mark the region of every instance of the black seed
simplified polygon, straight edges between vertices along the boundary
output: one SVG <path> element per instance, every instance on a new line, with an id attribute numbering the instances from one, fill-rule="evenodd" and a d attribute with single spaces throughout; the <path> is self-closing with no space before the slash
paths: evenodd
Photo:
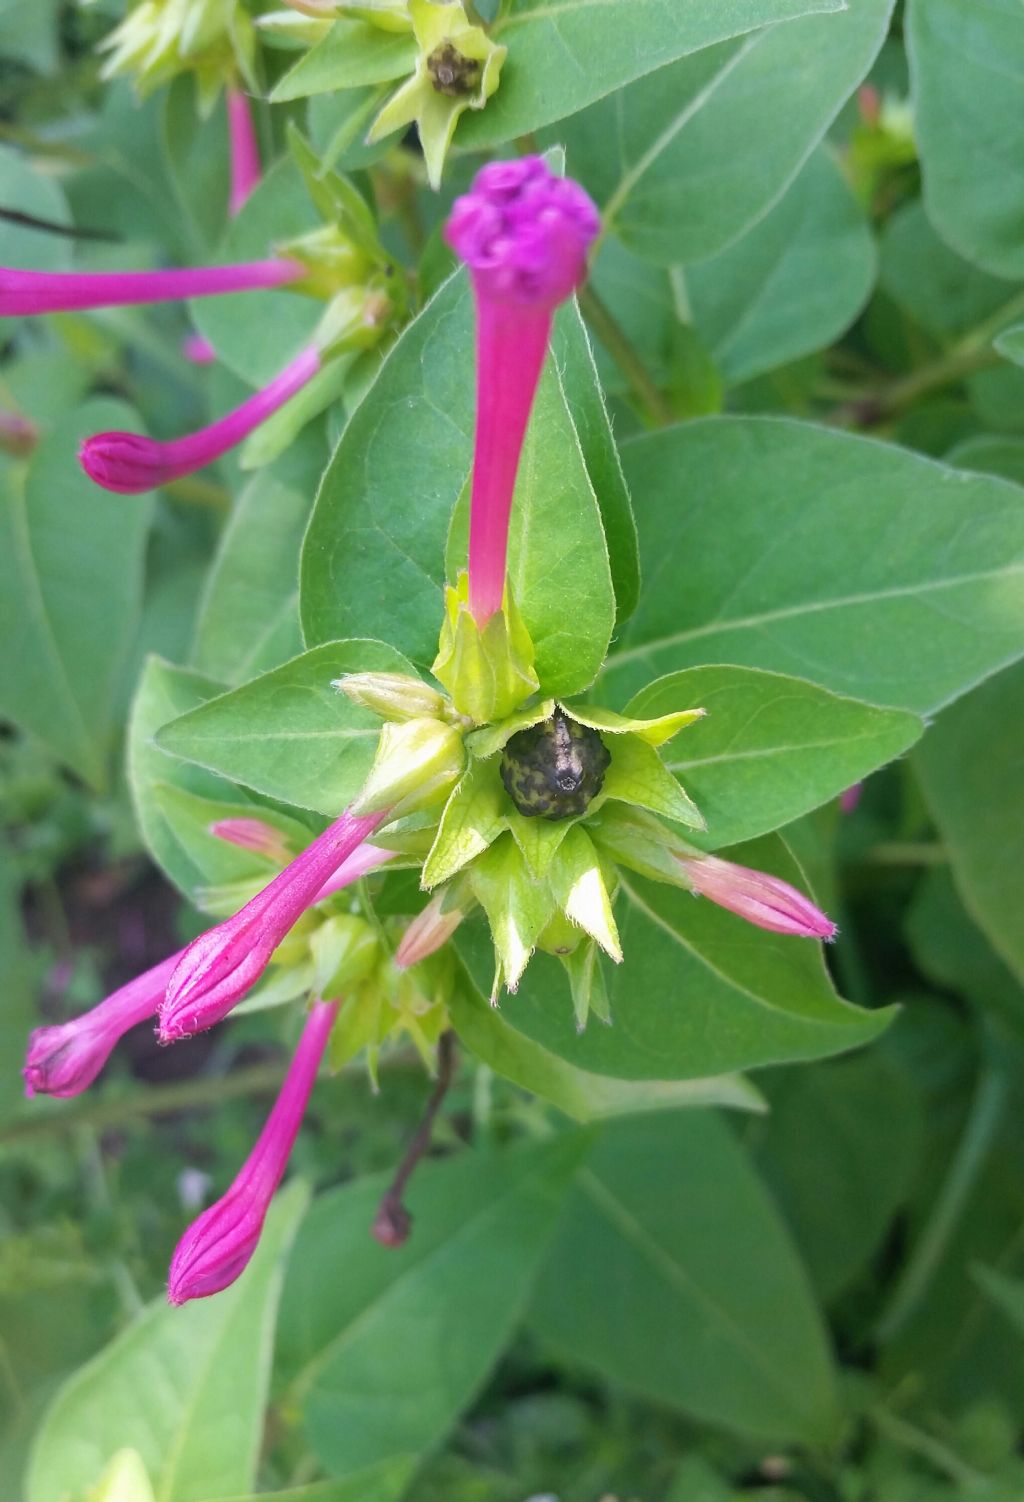
<path id="1" fill-rule="evenodd" d="M 517 810 L 526 817 L 541 817 L 554 821 L 582 814 L 601 788 L 611 757 L 598 732 L 571 719 L 559 707 L 550 719 L 512 736 L 504 748 L 501 764 L 502 781 Z"/>
<path id="2" fill-rule="evenodd" d="M 450 97 L 464 96 L 475 92 L 480 85 L 481 71 L 479 62 L 464 56 L 449 42 L 444 42 L 431 53 L 427 60 L 427 68 L 435 91 Z"/>

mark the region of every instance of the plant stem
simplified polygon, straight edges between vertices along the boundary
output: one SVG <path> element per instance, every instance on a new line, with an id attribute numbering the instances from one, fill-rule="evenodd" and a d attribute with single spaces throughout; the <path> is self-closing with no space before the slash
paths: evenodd
<path id="1" fill-rule="evenodd" d="M 429 1147 L 435 1120 L 454 1078 L 456 1061 L 455 1034 L 449 1030 L 441 1035 L 438 1046 L 438 1073 L 437 1080 L 420 1124 L 401 1161 L 390 1185 L 381 1200 L 373 1224 L 373 1235 L 383 1246 L 396 1247 L 404 1244 L 411 1230 L 412 1218 L 402 1201 L 405 1188 L 416 1166 Z"/>
<path id="2" fill-rule="evenodd" d="M 674 413 L 619 323 L 591 286 L 585 285 L 577 294 L 581 312 L 627 380 L 632 390 L 657 426 L 670 425 L 675 419 Z"/>
<path id="3" fill-rule="evenodd" d="M 876 1338 L 887 1342 L 905 1326 L 922 1299 L 962 1212 L 996 1133 L 1007 1097 L 1007 1083 L 1004 1075 L 990 1064 L 980 1076 L 963 1131 L 947 1175 L 934 1204 L 931 1214 L 876 1325 Z"/>
<path id="4" fill-rule="evenodd" d="M 216 483 L 189 474 L 170 481 L 160 487 L 166 494 L 183 503 L 205 507 L 221 512 L 228 512 L 231 507 L 231 496 L 227 489 Z"/>
<path id="5" fill-rule="evenodd" d="M 866 863 L 884 865 L 937 866 L 949 863 L 949 856 L 946 847 L 939 842 L 885 841 L 872 846 L 867 851 L 864 857 Z"/>
<path id="6" fill-rule="evenodd" d="M 880 1407 L 871 1409 L 870 1418 L 882 1435 L 928 1461 L 937 1471 L 958 1483 L 973 1486 L 983 1483 L 986 1478 L 933 1436 Z"/>
<path id="7" fill-rule="evenodd" d="M 171 1084 L 141 1089 L 128 1098 L 113 1100 L 85 1100 L 72 1105 L 55 1103 L 48 1111 L 41 1103 L 33 1108 L 33 1114 L 7 1124 L 0 1132 L 0 1146 L 17 1144 L 84 1127 L 100 1131 L 135 1120 L 219 1104 L 222 1100 L 275 1092 L 283 1079 L 287 1065 L 282 1061 L 238 1070 L 225 1076 L 204 1076 Z"/>

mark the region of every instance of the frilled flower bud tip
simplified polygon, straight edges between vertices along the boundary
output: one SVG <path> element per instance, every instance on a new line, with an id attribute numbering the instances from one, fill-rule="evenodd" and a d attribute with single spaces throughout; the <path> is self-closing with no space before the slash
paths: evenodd
<path id="1" fill-rule="evenodd" d="M 501 301 L 549 311 L 568 298 L 584 279 L 587 252 L 600 227 L 599 213 L 585 190 L 572 180 L 555 176 L 539 156 L 489 163 L 477 174 L 470 192 L 456 200 L 445 230 L 446 240 L 471 269 L 480 292 Z"/>

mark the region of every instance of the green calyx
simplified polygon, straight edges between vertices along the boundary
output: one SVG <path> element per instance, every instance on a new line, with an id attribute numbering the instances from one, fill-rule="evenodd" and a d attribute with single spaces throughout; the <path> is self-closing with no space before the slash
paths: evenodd
<path id="1" fill-rule="evenodd" d="M 461 0 L 408 0 L 408 9 L 419 53 L 413 72 L 386 103 L 372 125 L 367 140 L 373 142 L 416 121 L 431 187 L 439 188 L 445 159 L 459 119 L 465 108 L 481 109 L 496 90 L 507 49 L 491 41 L 482 27 L 470 23 Z"/>
<path id="2" fill-rule="evenodd" d="M 455 586 L 445 587 L 445 616 L 432 672 L 449 692 L 455 709 L 476 725 L 491 725 L 510 716 L 540 687 L 535 670 L 533 642 L 508 589 L 501 609 L 480 628 L 468 606 L 468 575 L 461 573 Z"/>

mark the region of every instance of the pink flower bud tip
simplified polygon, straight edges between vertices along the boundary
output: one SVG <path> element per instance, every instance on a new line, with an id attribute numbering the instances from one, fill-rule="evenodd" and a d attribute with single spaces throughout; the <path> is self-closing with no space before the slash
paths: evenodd
<path id="1" fill-rule="evenodd" d="M 184 952 L 179 951 L 113 993 L 92 1010 L 66 1023 L 37 1029 L 30 1036 L 23 1073 L 26 1095 L 47 1094 L 61 1098 L 74 1097 L 90 1086 L 99 1074 L 120 1038 L 133 1027 L 155 1014 L 169 979 Z"/>
<path id="2" fill-rule="evenodd" d="M 836 925 L 804 895 L 783 879 L 712 856 L 679 858 L 686 877 L 694 892 L 764 929 L 788 935 L 832 940 L 838 931 Z"/>
<path id="3" fill-rule="evenodd" d="M 262 975 L 273 953 L 303 912 L 319 898 L 326 882 L 333 877 L 387 815 L 383 812 L 367 816 L 342 815 L 233 917 L 201 935 L 187 948 L 169 981 L 165 1000 L 161 1006 L 158 1036 L 163 1043 L 174 1042 L 209 1028 L 226 1016 Z"/>
<path id="4" fill-rule="evenodd" d="M 395 956 L 395 964 L 400 969 L 405 969 L 424 960 L 443 946 L 460 925 L 466 912 L 456 905 L 446 912 L 442 910 L 447 895 L 443 890 L 437 894 L 406 928 Z"/>
<path id="5" fill-rule="evenodd" d="M 851 814 L 856 808 L 860 800 L 863 790 L 863 782 L 859 781 L 844 790 L 840 797 L 840 809 L 845 814 Z"/>
<path id="6" fill-rule="evenodd" d="M 291 852 L 283 834 L 273 826 L 258 818 L 238 817 L 215 821 L 209 825 L 209 833 L 228 843 L 250 851 L 283 866 L 290 858 Z"/>
<path id="7" fill-rule="evenodd" d="M 226 1193 L 195 1220 L 178 1243 L 169 1268 L 168 1299 L 176 1306 L 223 1291 L 239 1277 L 255 1252 L 272 1198 L 283 1177 L 337 1013 L 338 1002 L 317 1002 L 312 1008 L 282 1088 L 252 1152 Z"/>
<path id="8" fill-rule="evenodd" d="M 584 278 L 588 250 L 600 227 L 599 213 L 587 193 L 573 180 L 554 176 L 541 157 L 534 156 L 488 164 L 478 172 L 469 193 L 457 198 L 444 232 L 449 244 L 470 267 L 479 292 L 501 301 L 549 311 L 568 298 Z"/>
<path id="9" fill-rule="evenodd" d="M 79 448 L 79 460 L 87 475 L 103 488 L 122 494 L 140 494 L 189 474 L 213 462 L 237 445 L 295 394 L 319 371 L 321 361 L 318 350 L 308 347 L 272 381 L 223 418 L 194 433 L 166 443 L 139 434 L 117 431 L 106 432 L 88 437 Z"/>
<path id="10" fill-rule="evenodd" d="M 202 335 L 194 332 L 185 337 L 182 343 L 182 353 L 188 362 L 201 366 L 206 366 L 215 363 L 217 359 L 216 352 L 211 342 Z"/>
<path id="11" fill-rule="evenodd" d="M 237 215 L 260 180 L 261 170 L 259 151 L 248 98 L 243 91 L 230 86 L 226 93 L 229 134 L 230 166 L 229 212 L 232 217 Z"/>

